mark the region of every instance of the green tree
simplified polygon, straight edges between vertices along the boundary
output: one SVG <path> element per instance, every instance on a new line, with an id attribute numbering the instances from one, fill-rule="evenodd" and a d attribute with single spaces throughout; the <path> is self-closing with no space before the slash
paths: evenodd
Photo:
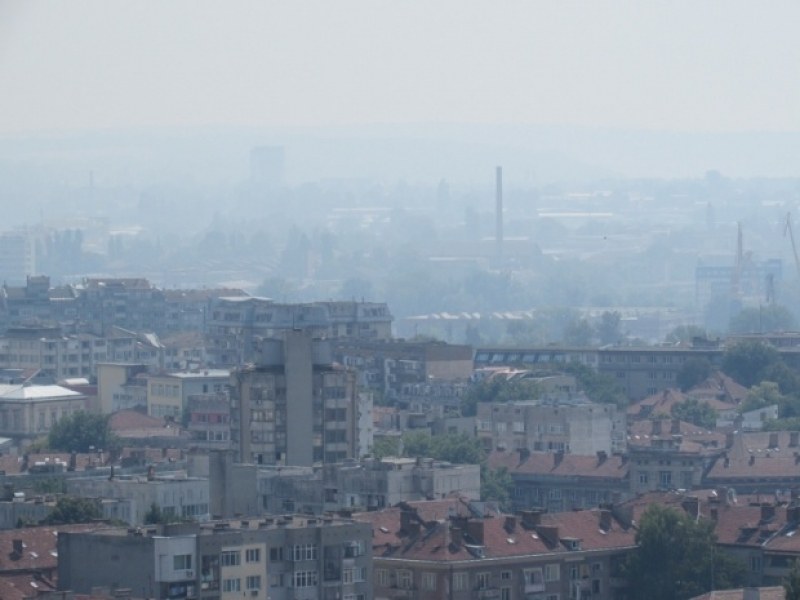
<path id="1" fill-rule="evenodd" d="M 47 517 L 40 522 L 44 525 L 57 525 L 75 523 L 87 523 L 102 518 L 102 514 L 96 500 L 87 498 L 67 496 L 62 496 L 57 501 L 53 511 Z"/>
<path id="2" fill-rule="evenodd" d="M 666 336 L 665 341 L 669 343 L 690 343 L 696 338 L 707 339 L 707 333 L 705 329 L 695 325 L 681 325 L 676 327 Z"/>
<path id="3" fill-rule="evenodd" d="M 786 397 L 781 393 L 777 383 L 769 381 L 763 381 L 749 389 L 746 397 L 739 406 L 738 411 L 742 413 L 760 409 L 772 405 L 776 404 L 780 406 L 786 402 Z"/>
<path id="4" fill-rule="evenodd" d="M 778 305 L 755 308 L 753 307 L 744 308 L 731 318 L 729 328 L 729 333 L 758 333 L 791 330 L 795 328 L 795 320 L 791 313 L 786 307 Z"/>
<path id="5" fill-rule="evenodd" d="M 108 415 L 101 415 L 80 411 L 63 418 L 52 427 L 48 436 L 48 445 L 50 449 L 68 452 L 89 452 L 92 448 L 99 449 L 109 449 L 117 444 L 117 440 L 109 430 L 108 421 Z"/>
<path id="6" fill-rule="evenodd" d="M 462 398 L 461 403 L 462 416 L 475 416 L 478 402 L 507 402 L 536 399 L 540 396 L 541 390 L 536 382 L 524 379 L 510 380 L 499 377 L 494 377 L 472 384 Z"/>
<path id="7" fill-rule="evenodd" d="M 671 410 L 671 415 L 676 418 L 696 425 L 708 429 L 714 429 L 716 425 L 717 412 L 706 403 L 702 403 L 692 397 L 683 402 L 675 404 Z"/>
<path id="8" fill-rule="evenodd" d="M 387 456 L 400 456 L 400 439 L 396 437 L 380 437 L 374 441 L 372 449 L 372 455 L 374 458 L 381 459 Z"/>
<path id="9" fill-rule="evenodd" d="M 443 435 L 431 436 L 428 432 L 409 432 L 403 435 L 403 455 L 411 458 L 428 457 L 457 464 L 477 464 L 483 462 L 485 455 L 479 439 L 465 433 L 451 433 Z"/>
<path id="10" fill-rule="evenodd" d="M 709 360 L 705 358 L 689 358 L 682 366 L 677 375 L 676 380 L 681 390 L 686 391 L 706 380 L 712 374 L 713 368 Z"/>
<path id="11" fill-rule="evenodd" d="M 746 569 L 744 565 L 717 548 L 712 521 L 704 519 L 696 520 L 683 511 L 674 508 L 653 504 L 648 507 L 640 520 L 636 537 L 637 549 L 632 552 L 624 566 L 630 587 L 631 597 L 655 600 L 684 600 L 704 593 L 712 589 L 728 589 L 741 586 Z"/>
<path id="12" fill-rule="evenodd" d="M 484 464 L 481 467 L 481 500 L 486 501 L 490 500 L 498 502 L 502 510 L 510 510 L 510 500 L 514 485 L 513 479 L 504 466 L 498 469 L 491 469 Z"/>
<path id="13" fill-rule="evenodd" d="M 589 367 L 580 363 L 574 362 L 565 366 L 564 372 L 573 375 L 576 379 L 580 387 L 592 401 L 602 403 L 615 404 L 620 407 L 626 407 L 629 402 L 623 389 L 618 383 L 615 378 L 604 373 L 600 373 Z"/>
<path id="14" fill-rule="evenodd" d="M 723 356 L 722 371 L 744 386 L 750 387 L 759 383 L 764 379 L 764 373 L 769 369 L 774 368 L 783 362 L 777 350 L 772 346 L 760 341 L 746 340 L 737 343 L 726 350 Z"/>
<path id="15" fill-rule="evenodd" d="M 580 318 L 571 322 L 565 327 L 563 343 L 569 346 L 585 347 L 591 344 L 594 334 L 594 330 L 588 320 L 584 318 Z"/>
<path id="16" fill-rule="evenodd" d="M 787 578 L 784 581 L 783 587 L 784 587 L 786 600 L 800 600 L 800 560 L 795 560 Z"/>
<path id="17" fill-rule="evenodd" d="M 597 330 L 601 345 L 618 344 L 621 340 L 623 336 L 621 328 L 621 316 L 619 312 L 615 311 L 604 311 L 601 316 L 600 322 L 597 327 Z"/>
<path id="18" fill-rule="evenodd" d="M 414 431 L 404 433 L 402 438 L 403 446 L 403 455 L 409 457 L 415 458 L 420 457 L 432 457 L 432 441 L 433 439 L 429 433 L 424 431 Z"/>

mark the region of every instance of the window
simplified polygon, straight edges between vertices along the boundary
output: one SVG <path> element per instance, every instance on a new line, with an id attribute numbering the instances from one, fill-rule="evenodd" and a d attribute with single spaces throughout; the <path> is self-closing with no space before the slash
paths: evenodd
<path id="1" fill-rule="evenodd" d="M 431 572 L 423 572 L 422 577 L 422 581 L 421 585 L 423 590 L 428 591 L 435 591 L 437 582 L 436 579 L 436 574 Z"/>
<path id="2" fill-rule="evenodd" d="M 511 600 L 511 588 L 509 587 L 504 587 L 502 588 L 501 589 L 501 595 L 500 600 Z"/>
<path id="3" fill-rule="evenodd" d="M 464 591 L 468 589 L 468 572 L 457 572 L 452 575 L 452 583 L 454 591 Z"/>
<path id="4" fill-rule="evenodd" d="M 175 555 L 173 558 L 173 570 L 177 571 L 180 570 L 188 570 L 192 569 L 192 554 L 184 554 L 182 555 Z"/>
<path id="5" fill-rule="evenodd" d="M 277 574 L 270 574 L 270 587 L 284 587 L 284 574 L 281 573 Z"/>
<path id="6" fill-rule="evenodd" d="M 317 571 L 294 571 L 294 588 L 315 587 L 317 584 Z"/>
<path id="7" fill-rule="evenodd" d="M 223 551 L 220 556 L 220 566 L 237 566 L 241 564 L 241 556 L 239 551 Z"/>
<path id="8" fill-rule="evenodd" d="M 283 561 L 283 547 L 274 547 L 270 549 L 270 561 Z"/>
<path id="9" fill-rule="evenodd" d="M 255 575 L 253 576 L 247 576 L 246 581 L 246 590 L 257 590 L 261 588 L 261 575 Z"/>
<path id="10" fill-rule="evenodd" d="M 557 594 L 549 594 L 546 596 L 546 600 L 559 600 L 559 595 Z"/>
<path id="11" fill-rule="evenodd" d="M 399 588 L 404 589 L 409 589 L 412 587 L 413 579 L 412 572 L 408 570 L 398 570 L 397 575 L 397 584 Z"/>
<path id="12" fill-rule="evenodd" d="M 512 575 L 511 571 L 502 571 L 501 574 L 501 580 L 505 581 L 509 581 L 512 579 Z"/>
<path id="13" fill-rule="evenodd" d="M 374 573 L 376 584 L 383 587 L 388 587 L 390 584 L 390 575 L 388 570 L 384 569 L 376 569 Z"/>
<path id="14" fill-rule="evenodd" d="M 352 558 L 364 555 L 364 541 L 352 541 L 344 543 L 344 558 Z"/>
<path id="15" fill-rule="evenodd" d="M 241 591 L 241 580 L 238 578 L 231 578 L 229 579 L 223 579 L 222 584 L 222 588 L 223 592 L 237 592 Z"/>
<path id="16" fill-rule="evenodd" d="M 639 482 L 641 484 L 647 484 L 648 482 L 648 473 L 646 472 L 640 472 L 638 476 Z"/>
<path id="17" fill-rule="evenodd" d="M 544 577 L 546 582 L 554 582 L 560 580 L 560 564 L 550 564 L 544 566 Z"/>
<path id="18" fill-rule="evenodd" d="M 491 574 L 488 572 L 481 572 L 476 575 L 476 589 L 480 590 L 484 590 L 489 588 L 491 583 Z"/>
<path id="19" fill-rule="evenodd" d="M 527 585 L 538 585 L 544 582 L 542 570 L 540 567 L 535 569 L 527 569 L 523 571 L 525 583 Z"/>
<path id="20" fill-rule="evenodd" d="M 317 560 L 317 546 L 314 544 L 300 544 L 294 546 L 293 553 L 293 561 L 313 560 Z"/>
<path id="21" fill-rule="evenodd" d="M 246 563 L 253 563 L 260 562 L 260 548 L 252 548 L 246 550 Z"/>
<path id="22" fill-rule="evenodd" d="M 659 482 L 662 487 L 667 487 L 671 485 L 672 481 L 672 471 L 659 471 Z"/>
<path id="23" fill-rule="evenodd" d="M 762 569 L 762 561 L 761 556 L 755 555 L 750 557 L 749 563 L 750 565 L 750 570 L 756 572 L 760 572 Z"/>

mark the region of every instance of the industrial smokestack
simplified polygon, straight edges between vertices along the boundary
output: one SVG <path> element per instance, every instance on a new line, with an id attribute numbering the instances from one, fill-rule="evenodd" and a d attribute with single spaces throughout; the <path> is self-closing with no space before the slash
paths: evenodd
<path id="1" fill-rule="evenodd" d="M 496 166 L 496 239 L 497 253 L 498 257 L 501 257 L 503 253 L 503 200 L 502 177 L 502 166 Z"/>

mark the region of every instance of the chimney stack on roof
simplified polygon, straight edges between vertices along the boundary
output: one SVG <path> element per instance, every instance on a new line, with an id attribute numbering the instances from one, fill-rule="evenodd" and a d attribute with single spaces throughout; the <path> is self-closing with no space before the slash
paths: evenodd
<path id="1" fill-rule="evenodd" d="M 762 503 L 760 507 L 761 509 L 760 513 L 761 521 L 764 522 L 770 521 L 775 515 L 775 506 L 770 503 Z"/>
<path id="2" fill-rule="evenodd" d="M 564 457 L 564 450 L 560 450 L 554 453 L 554 466 L 556 466 L 560 465 Z"/>
<path id="3" fill-rule="evenodd" d="M 652 425 L 651 434 L 654 436 L 658 436 L 662 434 L 662 419 L 657 418 L 652 420 Z"/>
<path id="4" fill-rule="evenodd" d="M 800 523 L 800 506 L 796 503 L 790 503 L 786 508 L 786 519 L 787 523 L 791 524 L 795 524 Z"/>
<path id="5" fill-rule="evenodd" d="M 598 465 L 601 465 L 605 463 L 608 457 L 607 451 L 601 450 L 597 452 Z"/>
<path id="6" fill-rule="evenodd" d="M 687 496 L 682 500 L 681 505 L 684 510 L 690 517 L 695 518 L 699 517 L 700 509 L 700 502 L 698 497 L 692 496 Z"/>
<path id="7" fill-rule="evenodd" d="M 420 530 L 420 525 L 416 513 L 412 510 L 402 509 L 400 516 L 401 518 L 401 532 L 409 536 L 418 534 Z"/>
<path id="8" fill-rule="evenodd" d="M 771 432 L 769 436 L 769 441 L 768 448 L 772 449 L 773 448 L 778 448 L 779 446 L 779 441 L 778 432 Z"/>
<path id="9" fill-rule="evenodd" d="M 505 517 L 504 526 L 505 531 L 510 534 L 514 532 L 516 528 L 516 517 L 512 516 L 513 515 L 509 515 Z"/>
<path id="10" fill-rule="evenodd" d="M 446 527 L 448 527 L 449 537 L 449 541 L 448 546 L 458 547 L 462 545 L 463 541 L 463 533 L 461 528 L 455 525 L 451 522 L 446 523 Z"/>
<path id="11" fill-rule="evenodd" d="M 531 509 L 521 511 L 521 520 L 523 527 L 529 529 L 533 529 L 541 524 L 541 520 L 542 510 Z"/>
<path id="12" fill-rule="evenodd" d="M 612 521 L 612 514 L 611 510 L 605 508 L 601 508 L 599 512 L 599 525 L 600 529 L 607 532 L 611 529 Z"/>
<path id="13" fill-rule="evenodd" d="M 466 529 L 469 536 L 479 545 L 483 545 L 484 541 L 484 521 L 481 519 L 469 519 L 466 524 Z"/>
<path id="14" fill-rule="evenodd" d="M 12 539 L 12 551 L 11 556 L 12 560 L 18 560 L 22 558 L 23 554 L 23 548 L 24 548 L 22 539 Z"/>
<path id="15" fill-rule="evenodd" d="M 671 428 L 670 430 L 671 434 L 680 434 L 681 432 L 680 424 L 680 420 L 676 418 L 672 418 L 674 419 L 671 419 Z"/>

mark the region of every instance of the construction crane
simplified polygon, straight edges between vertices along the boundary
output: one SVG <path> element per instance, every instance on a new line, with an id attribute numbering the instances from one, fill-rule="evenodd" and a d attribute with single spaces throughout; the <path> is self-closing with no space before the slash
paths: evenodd
<path id="1" fill-rule="evenodd" d="M 800 257 L 798 257 L 798 253 L 793 233 L 791 218 L 791 212 L 787 213 L 784 229 L 784 238 L 788 234 L 791 244 L 795 263 L 798 275 L 798 279 L 800 279 Z"/>

